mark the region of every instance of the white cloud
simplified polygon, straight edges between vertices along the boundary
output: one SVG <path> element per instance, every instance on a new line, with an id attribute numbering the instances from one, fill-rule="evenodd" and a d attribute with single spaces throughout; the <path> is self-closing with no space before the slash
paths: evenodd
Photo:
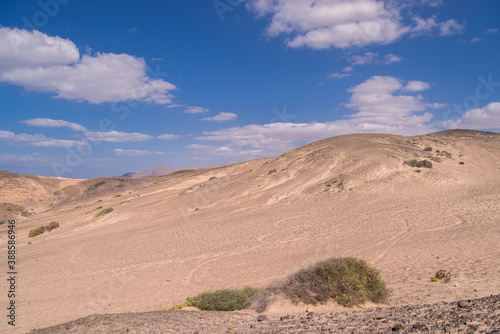
<path id="1" fill-rule="evenodd" d="M 200 145 L 198 144 L 193 144 L 185 146 L 185 148 L 190 150 L 197 154 L 205 156 L 216 156 L 235 159 L 242 160 L 250 160 L 265 157 L 267 152 L 263 149 L 243 149 L 226 146 Z"/>
<path id="2" fill-rule="evenodd" d="M 62 120 L 57 120 L 45 118 L 36 118 L 34 119 L 26 120 L 21 122 L 30 126 L 45 127 L 66 127 L 76 131 L 86 132 L 87 130 L 85 127 L 75 123 L 69 122 Z"/>
<path id="3" fill-rule="evenodd" d="M 49 138 L 41 134 L 37 134 L 33 135 L 29 134 L 16 134 L 12 132 L 8 131 L 4 131 L 0 130 L 0 141 L 4 141 L 10 143 L 14 143 L 28 145 L 35 147 L 74 147 L 84 145 L 82 142 L 73 140 L 65 140 Z"/>
<path id="4" fill-rule="evenodd" d="M 404 8 L 414 5 L 424 5 L 434 7 L 441 5 L 442 0 L 431 0 L 398 2 L 389 0 L 260 0 L 249 0 L 246 7 L 260 17 L 271 16 L 270 22 L 266 30 L 268 35 L 273 37 L 283 34 L 289 36 L 286 41 L 287 46 L 294 48 L 305 47 L 316 49 L 326 49 L 331 47 L 344 48 L 374 44 L 389 44 L 406 34 L 440 26 L 442 35 L 449 35 L 459 30 L 461 26 L 453 19 L 440 24 L 433 19 L 427 20 L 418 18 L 416 26 L 405 25 L 405 13 Z"/>
<path id="5" fill-rule="evenodd" d="M 455 19 L 451 19 L 447 21 L 440 24 L 440 35 L 445 36 L 453 35 L 462 33 L 464 29 L 465 24 L 459 24 Z"/>
<path id="6" fill-rule="evenodd" d="M 157 137 L 158 139 L 167 140 L 172 140 L 177 139 L 182 137 L 181 135 L 167 134 L 162 134 Z"/>
<path id="7" fill-rule="evenodd" d="M 99 141 L 106 142 L 137 142 L 149 140 L 153 138 L 152 136 L 144 134 L 138 133 L 130 133 L 114 131 L 103 132 L 99 131 L 91 131 L 84 133 L 87 140 L 99 142 Z"/>
<path id="8" fill-rule="evenodd" d="M 4 165 L 9 166 L 15 165 L 26 166 L 27 164 L 34 165 L 39 166 L 37 167 L 44 166 L 49 166 L 54 161 L 54 157 L 47 155 L 42 155 L 38 153 L 27 154 L 7 153 L 2 153 L 0 156 L 0 165 Z"/>
<path id="9" fill-rule="evenodd" d="M 206 113 L 210 111 L 206 108 L 201 107 L 197 106 L 189 106 L 183 111 L 186 113 L 192 114 L 199 113 Z"/>
<path id="10" fill-rule="evenodd" d="M 470 110 L 464 113 L 461 118 L 455 121 L 451 120 L 442 123 L 443 127 L 448 128 L 476 129 L 500 129 L 500 102 L 493 102 L 484 107 L 476 109 Z"/>
<path id="11" fill-rule="evenodd" d="M 475 43 L 481 41 L 482 39 L 483 38 L 479 38 L 475 37 L 476 38 L 472 38 L 470 41 L 471 43 Z"/>
<path id="12" fill-rule="evenodd" d="M 337 72 L 335 72 L 329 75 L 328 76 L 328 77 L 333 78 L 341 79 L 342 78 L 351 76 L 351 73 L 345 73 L 341 74 Z"/>
<path id="13" fill-rule="evenodd" d="M 118 156 L 135 156 L 154 155 L 162 155 L 166 154 L 164 152 L 156 151 L 148 151 L 129 149 L 130 150 L 122 149 L 116 149 L 112 151 Z"/>
<path id="14" fill-rule="evenodd" d="M 499 32 L 499 29 L 495 28 L 491 28 L 487 30 L 486 29 L 485 34 L 495 34 Z"/>
<path id="15" fill-rule="evenodd" d="M 347 72 L 351 72 L 355 69 L 351 66 L 349 66 L 344 68 L 343 67 L 342 72 L 346 73 Z"/>
<path id="16" fill-rule="evenodd" d="M 423 19 L 419 17 L 412 17 L 413 21 L 415 22 L 415 26 L 412 27 L 411 31 L 413 35 L 416 35 L 424 33 L 429 33 L 435 28 L 439 27 L 439 25 L 436 21 L 436 17 L 432 17 L 425 19 Z"/>
<path id="17" fill-rule="evenodd" d="M 378 53 L 370 52 L 365 52 L 367 53 L 353 55 L 349 58 L 353 65 L 378 64 L 385 64 L 387 65 L 395 62 L 399 62 L 403 59 L 395 54 L 391 54 L 385 55 L 383 59 L 380 59 L 380 55 Z"/>
<path id="18" fill-rule="evenodd" d="M 401 57 L 394 54 L 389 54 L 385 56 L 383 61 L 382 62 L 382 63 L 387 64 L 396 63 L 394 62 L 399 62 L 403 59 Z"/>
<path id="19" fill-rule="evenodd" d="M 160 79 L 153 79 L 146 74 L 146 64 L 143 59 L 124 54 L 98 53 L 93 56 L 88 54 L 81 56 L 75 44 L 69 40 L 58 37 L 52 37 L 38 31 L 29 31 L 2 27 L 0 31 L 0 81 L 23 87 L 29 91 L 46 92 L 54 94 L 59 98 L 94 103 L 115 102 L 129 100 L 135 100 L 160 104 L 170 104 L 173 96 L 169 92 L 177 88 L 173 84 Z"/>
<path id="20" fill-rule="evenodd" d="M 407 91 L 412 92 L 422 91 L 430 88 L 431 87 L 430 83 L 419 81 L 408 81 L 408 82 L 404 89 Z"/>
<path id="21" fill-rule="evenodd" d="M 216 121 L 218 122 L 236 120 L 234 119 L 238 118 L 238 115 L 233 113 L 227 112 L 222 112 L 216 115 L 216 116 L 204 118 L 201 120 L 208 121 Z"/>
<path id="22" fill-rule="evenodd" d="M 434 104 L 424 103 L 421 96 L 402 95 L 405 91 L 405 86 L 401 80 L 391 77 L 375 76 L 349 90 L 352 94 L 349 103 L 345 105 L 355 110 L 356 112 L 336 121 L 322 123 L 275 123 L 260 125 L 249 125 L 242 127 L 235 127 L 209 132 L 204 132 L 203 136 L 196 138 L 203 141 L 224 141 L 228 143 L 224 147 L 248 151 L 261 149 L 260 156 L 267 156 L 282 152 L 293 148 L 293 143 L 301 141 L 311 141 L 344 134 L 373 132 L 377 133 L 416 134 L 428 133 L 437 129 L 429 123 L 433 116 L 429 113 L 418 114 L 428 108 L 433 108 Z M 199 145 L 198 149 L 202 150 L 207 145 Z"/>
<path id="23" fill-rule="evenodd" d="M 355 55 L 351 56 L 351 58 L 352 64 L 357 65 L 362 65 L 369 64 L 373 63 L 378 59 L 379 55 L 378 53 L 368 52 L 364 53 L 366 54 L 359 55 Z"/>

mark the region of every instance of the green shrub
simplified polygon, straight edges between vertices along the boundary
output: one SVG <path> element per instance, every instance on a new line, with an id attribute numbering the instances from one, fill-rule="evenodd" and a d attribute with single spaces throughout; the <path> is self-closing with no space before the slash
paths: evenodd
<path id="1" fill-rule="evenodd" d="M 460 165 L 464 165 L 466 163 L 462 161 L 459 162 Z"/>
<path id="2" fill-rule="evenodd" d="M 102 210 L 93 217 L 96 218 L 97 218 L 104 215 L 109 213 L 115 210 L 112 208 L 107 208 Z"/>
<path id="3" fill-rule="evenodd" d="M 432 151 L 433 150 L 432 147 L 428 147 L 424 148 L 424 151 Z"/>
<path id="4" fill-rule="evenodd" d="M 213 176 L 209 178 L 209 182 L 210 181 L 218 178 L 215 176 Z"/>
<path id="5" fill-rule="evenodd" d="M 362 304 L 368 301 L 377 302 L 382 302 L 386 300 L 389 294 L 389 290 L 385 285 L 380 276 L 379 272 L 368 265 L 364 260 L 352 257 L 345 258 L 333 258 L 319 262 L 312 266 L 301 270 L 286 279 L 281 289 L 285 296 L 295 303 L 317 304 L 318 303 L 323 304 L 334 299 L 339 305 L 350 307 Z"/>
<path id="6" fill-rule="evenodd" d="M 126 200 L 121 202 L 120 201 L 119 205 L 126 204 L 126 203 L 130 203 L 130 200 Z"/>
<path id="7" fill-rule="evenodd" d="M 193 306 L 201 310 L 212 311 L 231 311 L 243 309 L 243 305 L 247 300 L 261 290 L 250 287 L 246 287 L 242 289 L 229 289 L 206 292 L 202 293 L 195 297 L 191 298 L 187 298 L 185 303 L 173 307 L 173 309 L 179 309 L 188 306 Z"/>
<path id="8" fill-rule="evenodd" d="M 40 226 L 40 227 L 30 230 L 29 235 L 29 237 L 34 237 L 40 235 L 45 232 L 45 228 L 44 226 Z"/>

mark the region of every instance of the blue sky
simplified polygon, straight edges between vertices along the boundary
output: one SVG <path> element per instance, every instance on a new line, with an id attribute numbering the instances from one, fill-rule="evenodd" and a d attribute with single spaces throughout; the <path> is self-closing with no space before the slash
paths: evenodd
<path id="1" fill-rule="evenodd" d="M 413 135 L 454 128 L 463 128 L 498 131 L 500 127 L 500 5 L 499 1 L 399 0 L 259 0 L 109 1 L 41 0 L 41 1 L 0 1 L 0 171 L 80 178 L 119 175 L 160 165 L 175 166 L 204 166 L 241 161 L 275 155 L 315 140 L 350 133 L 372 132 Z"/>

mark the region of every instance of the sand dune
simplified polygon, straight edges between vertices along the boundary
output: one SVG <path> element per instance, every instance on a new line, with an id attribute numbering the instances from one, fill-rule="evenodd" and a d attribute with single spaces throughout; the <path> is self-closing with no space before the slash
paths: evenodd
<path id="1" fill-rule="evenodd" d="M 302 267 L 332 256 L 359 256 L 378 268 L 392 291 L 388 305 L 420 304 L 488 296 L 500 292 L 500 134 L 461 130 L 442 132 L 424 136 L 406 137 L 382 134 L 347 135 L 318 141 L 279 156 L 211 169 L 180 172 L 160 177 L 71 180 L 2 174 L 0 180 L 2 201 L 34 208 L 30 217 L 14 216 L 18 222 L 19 289 L 18 330 L 23 333 L 31 329 L 50 326 L 93 314 L 154 311 L 161 305 L 167 308 L 205 290 L 247 286 L 263 286 Z M 29 230 L 57 221 L 61 227 L 33 238 L 28 238 Z M 451 270 L 453 277 L 451 283 L 431 282 L 429 278 L 439 269 Z M 412 159 L 430 161 L 434 168 L 415 168 L 403 163 Z M 5 228 L 4 224 L 0 228 L 2 254 L 6 253 Z M 110 213 L 94 219 L 99 207 L 115 209 Z M 1 290 L 6 291 L 6 282 L 2 281 Z M 16 185 L 16 179 L 22 180 L 22 186 Z M 5 266 L 5 256 L 0 265 Z"/>

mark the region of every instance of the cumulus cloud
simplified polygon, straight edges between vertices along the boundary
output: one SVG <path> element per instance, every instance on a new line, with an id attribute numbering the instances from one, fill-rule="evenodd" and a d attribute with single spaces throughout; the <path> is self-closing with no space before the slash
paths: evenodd
<path id="1" fill-rule="evenodd" d="M 235 120 L 238 116 L 237 114 L 226 112 L 222 112 L 216 115 L 216 116 L 204 118 L 201 120 L 208 121 L 216 121 L 218 122 Z"/>
<path id="2" fill-rule="evenodd" d="M 428 108 L 432 108 L 436 105 L 423 102 L 422 96 L 405 95 L 407 84 L 396 78 L 390 77 L 375 76 L 348 90 L 353 94 L 346 106 L 356 111 L 343 119 L 330 122 L 318 123 L 275 123 L 260 125 L 249 125 L 242 127 L 235 127 L 208 132 L 197 138 L 202 141 L 215 141 L 228 142 L 223 147 L 246 151 L 255 150 L 263 150 L 259 154 L 263 156 L 279 153 L 293 148 L 293 143 L 301 141 L 312 141 L 333 136 L 351 133 L 393 133 L 411 135 L 431 132 L 437 129 L 429 123 L 433 116 L 429 113 L 421 113 Z M 204 145 L 201 146 L 192 148 L 203 149 Z M 228 152 L 232 151 L 224 149 Z"/>
<path id="3" fill-rule="evenodd" d="M 422 91 L 430 88 L 431 87 L 430 83 L 419 81 L 408 81 L 407 85 L 403 88 L 407 91 L 413 92 Z"/>
<path id="4" fill-rule="evenodd" d="M 104 132 L 100 131 L 91 131 L 84 133 L 87 140 L 99 142 L 99 141 L 106 142 L 139 142 L 149 140 L 153 138 L 152 136 L 144 134 L 138 133 L 132 133 L 113 131 Z"/>
<path id="5" fill-rule="evenodd" d="M 215 156 L 234 159 L 243 160 L 249 160 L 258 158 L 265 157 L 267 153 L 265 149 L 242 149 L 233 147 L 225 146 L 204 145 L 196 144 L 192 144 L 187 146 L 184 148 L 191 150 L 193 153 L 198 154 L 205 156 Z"/>
<path id="6" fill-rule="evenodd" d="M 342 78 L 351 76 L 351 73 L 341 73 L 335 72 L 329 75 L 328 76 L 328 77 L 333 78 L 341 79 Z"/>
<path id="7" fill-rule="evenodd" d="M 352 65 L 378 64 L 390 64 L 395 62 L 399 62 L 402 60 L 401 57 L 394 54 L 389 54 L 381 58 L 378 53 L 371 52 L 367 52 L 363 54 L 356 54 L 351 56 L 350 59 Z"/>
<path id="8" fill-rule="evenodd" d="M 189 106 L 183 111 L 186 113 L 192 114 L 201 113 L 206 113 L 210 111 L 206 108 L 201 107 L 197 106 Z"/>
<path id="9" fill-rule="evenodd" d="M 447 21 L 440 24 L 440 35 L 445 36 L 453 35 L 462 33 L 464 29 L 464 24 L 462 24 L 458 23 L 455 19 L 451 19 Z"/>
<path id="10" fill-rule="evenodd" d="M 156 151 L 147 151 L 141 150 L 127 149 L 116 149 L 112 151 L 118 156 L 136 156 L 155 155 L 162 155 L 166 154 L 164 152 Z"/>
<path id="11" fill-rule="evenodd" d="M 167 140 L 172 140 L 177 139 L 182 137 L 181 135 L 167 134 L 162 134 L 157 137 L 158 139 Z"/>
<path id="12" fill-rule="evenodd" d="M 461 118 L 456 121 L 452 120 L 441 123 L 443 127 L 448 128 L 483 129 L 500 129 L 500 102 L 493 102 L 482 108 L 479 108 L 467 111 L 463 114 Z"/>
<path id="13" fill-rule="evenodd" d="M 170 92 L 177 88 L 172 84 L 160 79 L 154 79 L 148 76 L 144 59 L 125 54 L 99 53 L 92 55 L 88 54 L 81 56 L 75 44 L 69 40 L 58 37 L 52 37 L 38 31 L 31 31 L 1 27 L 0 32 L 0 82 L 20 86 L 29 91 L 46 92 L 54 94 L 59 98 L 93 103 L 116 102 L 128 100 L 135 100 L 159 104 L 170 104 L 173 97 Z"/>
<path id="14" fill-rule="evenodd" d="M 259 17 L 271 16 L 270 22 L 266 30 L 267 34 L 272 37 L 284 34 L 288 36 L 286 43 L 291 48 L 307 47 L 314 49 L 326 49 L 331 47 L 344 48 L 374 44 L 389 44 L 406 34 L 422 29 L 430 23 L 422 19 L 421 25 L 417 22 L 416 26 L 409 25 L 404 22 L 403 8 L 411 6 L 411 2 L 404 2 L 369 0 L 249 0 L 246 6 Z M 450 35 L 461 29 L 461 25 L 452 19 L 440 24 L 434 20 L 434 27 L 440 27 L 442 35 Z M 419 5 L 438 6 L 442 1 L 425 0 L 420 2 Z"/>
<path id="15" fill-rule="evenodd" d="M 30 126 L 45 127 L 66 127 L 71 129 L 75 131 L 80 131 L 84 132 L 88 130 L 84 126 L 74 123 L 62 120 L 57 120 L 45 118 L 36 118 L 34 119 L 26 120 L 21 122 Z"/>
<path id="16" fill-rule="evenodd" d="M 37 134 L 33 135 L 29 134 L 16 134 L 12 132 L 0 130 L 0 141 L 8 142 L 12 144 L 20 144 L 27 145 L 35 147 L 74 147 L 79 146 L 84 144 L 80 141 L 72 140 L 63 140 L 59 139 L 49 138 L 41 134 Z"/>

